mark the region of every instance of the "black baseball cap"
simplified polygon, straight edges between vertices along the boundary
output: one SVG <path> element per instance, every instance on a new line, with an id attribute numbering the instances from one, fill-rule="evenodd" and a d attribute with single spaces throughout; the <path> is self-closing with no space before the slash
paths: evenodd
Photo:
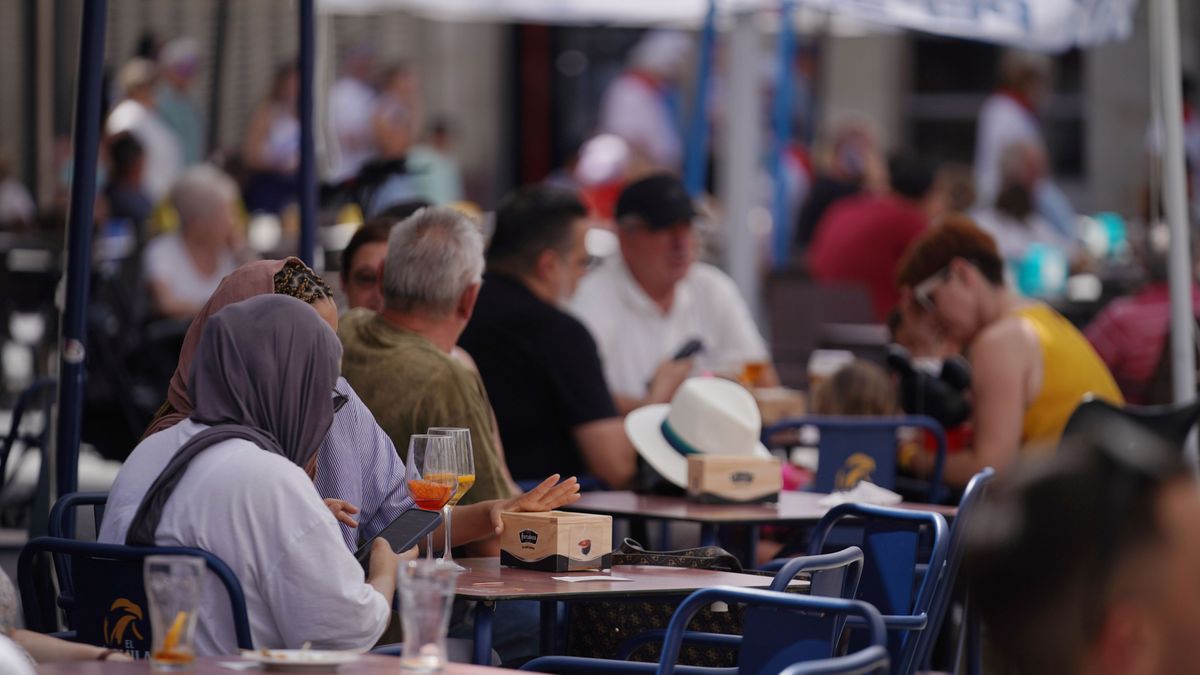
<path id="1" fill-rule="evenodd" d="M 651 229 L 665 229 L 682 222 L 689 222 L 697 215 L 693 203 L 682 181 L 675 175 L 663 173 L 644 178 L 627 185 L 619 195 L 615 208 L 615 219 L 619 222 L 624 218 L 633 216 L 639 218 Z"/>

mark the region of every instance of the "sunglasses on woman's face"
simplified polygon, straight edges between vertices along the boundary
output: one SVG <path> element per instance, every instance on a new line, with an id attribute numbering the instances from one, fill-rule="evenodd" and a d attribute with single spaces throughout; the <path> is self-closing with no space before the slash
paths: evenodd
<path id="1" fill-rule="evenodd" d="M 929 311 L 936 310 L 936 303 L 933 297 L 933 293 L 944 283 L 946 282 L 949 276 L 949 267 L 947 267 L 923 281 L 913 288 L 913 297 L 920 306 Z"/>

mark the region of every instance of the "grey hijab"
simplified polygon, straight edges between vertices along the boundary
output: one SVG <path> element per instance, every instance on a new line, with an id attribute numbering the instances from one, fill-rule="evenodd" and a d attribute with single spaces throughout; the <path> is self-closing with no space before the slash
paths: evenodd
<path id="1" fill-rule="evenodd" d="M 128 545 L 152 546 L 165 504 L 194 458 L 210 446 L 231 439 L 247 439 L 265 451 L 281 455 L 302 468 L 312 459 L 333 421 L 334 410 L 331 393 L 339 373 L 342 348 L 335 334 L 310 305 L 293 298 L 276 294 L 257 296 L 229 306 L 212 315 L 205 324 L 189 377 L 189 390 L 194 406 L 190 419 L 212 427 L 198 434 L 181 447 L 144 496 L 125 539 Z"/>

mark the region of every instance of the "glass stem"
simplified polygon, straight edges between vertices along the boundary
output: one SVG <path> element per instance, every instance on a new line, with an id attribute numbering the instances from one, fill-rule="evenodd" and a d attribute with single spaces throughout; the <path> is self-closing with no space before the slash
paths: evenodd
<path id="1" fill-rule="evenodd" d="M 452 507 L 448 504 L 443 507 L 445 542 L 445 546 L 443 554 L 443 560 L 448 561 L 452 561 L 452 544 L 451 523 L 452 519 L 451 515 Z"/>
<path id="2" fill-rule="evenodd" d="M 433 534 L 431 531 L 427 536 L 427 560 L 433 560 Z"/>

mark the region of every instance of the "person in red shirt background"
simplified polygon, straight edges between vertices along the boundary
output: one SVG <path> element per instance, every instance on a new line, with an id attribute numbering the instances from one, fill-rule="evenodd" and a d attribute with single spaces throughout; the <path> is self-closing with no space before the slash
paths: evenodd
<path id="1" fill-rule="evenodd" d="M 821 218 L 808 253 L 809 272 L 815 280 L 825 283 L 841 282 L 860 283 L 869 290 L 876 320 L 883 324 L 900 299 L 895 280 L 899 261 L 910 246 L 928 226 L 944 213 L 946 200 L 936 175 L 936 167 L 913 156 L 899 155 L 888 161 L 890 192 L 882 195 L 865 194 L 840 201 Z"/>

